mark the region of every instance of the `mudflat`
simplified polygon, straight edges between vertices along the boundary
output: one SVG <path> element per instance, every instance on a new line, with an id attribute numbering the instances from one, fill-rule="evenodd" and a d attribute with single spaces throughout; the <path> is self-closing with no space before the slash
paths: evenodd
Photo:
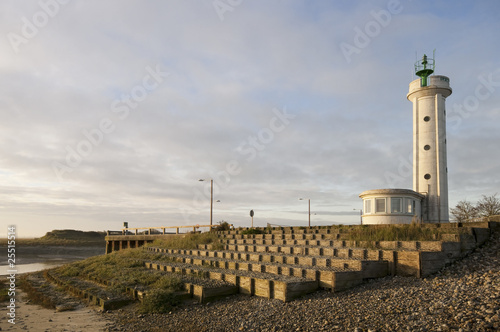
<path id="1" fill-rule="evenodd" d="M 101 246 L 76 246 L 34 245 L 24 246 L 19 244 L 16 248 L 16 265 L 21 264 L 25 264 L 40 263 L 48 261 L 72 261 L 84 259 L 93 256 L 105 254 L 105 244 Z M 7 247 L 5 246 L 0 246 L 0 252 L 7 252 Z"/>

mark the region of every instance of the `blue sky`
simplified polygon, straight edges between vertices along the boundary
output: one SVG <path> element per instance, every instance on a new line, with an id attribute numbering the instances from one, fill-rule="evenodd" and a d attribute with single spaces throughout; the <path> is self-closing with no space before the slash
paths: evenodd
<path id="1" fill-rule="evenodd" d="M 307 202 L 297 200 L 301 197 L 311 198 L 312 223 L 319 225 L 358 223 L 361 201 L 358 196 L 364 190 L 393 187 L 412 188 L 412 177 L 408 170 L 412 146 L 412 105 L 406 98 L 416 56 L 436 51 L 436 73 L 448 76 L 454 93 L 447 98 L 449 191 L 451 207 L 461 199 L 475 200 L 499 192 L 500 157 L 498 124 L 500 119 L 499 3 L 495 1 L 251 1 L 247 0 L 163 1 L 1 1 L 0 6 L 0 74 L 0 116 L 0 213 L 5 236 L 7 225 L 17 225 L 18 236 L 40 236 L 49 230 L 68 228 L 91 230 L 119 229 L 125 220 L 133 227 L 203 224 L 209 222 L 209 183 L 197 180 L 215 178 L 214 221 L 226 220 L 238 226 L 249 226 L 249 210 L 255 210 L 254 224 L 304 225 L 307 221 Z"/>

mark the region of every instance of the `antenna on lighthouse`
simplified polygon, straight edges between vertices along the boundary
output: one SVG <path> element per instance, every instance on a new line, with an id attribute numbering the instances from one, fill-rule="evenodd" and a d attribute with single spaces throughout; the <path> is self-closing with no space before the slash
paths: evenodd
<path id="1" fill-rule="evenodd" d="M 435 67 L 435 62 L 434 58 L 435 54 L 435 49 L 433 52 L 433 58 L 428 58 L 426 54 L 424 54 L 421 60 L 417 60 L 415 63 L 415 74 L 421 78 L 421 87 L 423 87 L 427 86 L 427 77 L 431 75 L 434 71 Z"/>

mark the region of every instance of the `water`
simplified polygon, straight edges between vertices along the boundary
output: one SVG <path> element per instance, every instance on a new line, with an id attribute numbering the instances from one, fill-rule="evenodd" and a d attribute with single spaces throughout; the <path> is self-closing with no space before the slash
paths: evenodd
<path id="1" fill-rule="evenodd" d="M 14 269 L 9 268 L 7 265 L 0 265 L 0 276 L 5 276 L 15 272 L 16 274 L 20 274 L 39 271 L 46 269 L 52 268 L 71 262 L 70 260 L 65 262 L 59 262 L 61 263 L 54 262 L 36 263 L 26 264 L 22 264 L 16 265 Z"/>
<path id="2" fill-rule="evenodd" d="M 16 270 L 16 274 L 28 273 L 56 267 L 61 265 L 80 260 L 90 257 L 103 254 L 105 249 L 104 246 L 100 247 L 81 247 L 59 246 L 21 246 L 16 247 L 15 266 L 14 268 L 10 268 L 7 264 L 7 259 L 2 259 L 0 262 L 0 276 L 4 276 L 7 275 L 9 270 Z M 3 257 L 7 258 L 7 247 L 1 247 L 0 252 L 4 253 Z"/>

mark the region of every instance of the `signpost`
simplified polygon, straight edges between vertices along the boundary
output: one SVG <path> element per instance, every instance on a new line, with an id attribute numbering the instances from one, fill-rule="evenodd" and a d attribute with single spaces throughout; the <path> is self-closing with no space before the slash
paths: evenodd
<path id="1" fill-rule="evenodd" d="M 252 209 L 250 212 L 250 215 L 252 219 L 250 220 L 252 220 L 251 222 L 251 226 L 253 229 L 253 220 L 254 212 Z"/>

